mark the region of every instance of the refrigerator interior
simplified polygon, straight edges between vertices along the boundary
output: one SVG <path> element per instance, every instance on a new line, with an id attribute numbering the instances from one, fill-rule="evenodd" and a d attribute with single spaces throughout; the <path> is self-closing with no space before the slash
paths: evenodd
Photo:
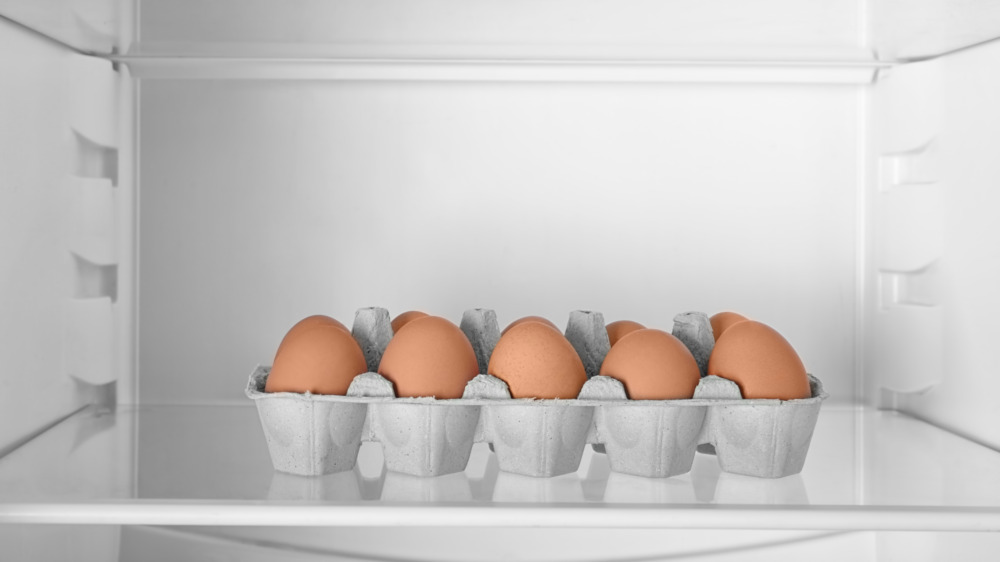
<path id="1" fill-rule="evenodd" d="M 517 549 L 480 551 L 495 526 L 533 548 L 533 559 L 560 559 L 539 526 L 593 559 L 695 555 L 720 560 L 802 552 L 892 560 L 996 548 L 1000 520 L 1000 414 L 994 356 L 1000 263 L 993 251 L 1000 140 L 1000 2 L 890 1 L 485 1 L 51 1 L 0 1 L 0 348 L 7 367 L 0 379 L 0 540 L 25 557 L 84 551 L 129 559 L 157 544 L 241 550 L 246 558 L 292 549 L 304 560 L 374 556 L 406 558 L 427 537 L 453 537 L 454 557 L 518 558 Z M 713 457 L 699 454 L 690 474 L 664 480 L 622 476 L 589 448 L 578 472 L 548 480 L 501 473 L 487 447 L 477 444 L 466 472 L 426 480 L 385 471 L 378 444 L 365 443 L 355 470 L 311 479 L 273 471 L 255 409 L 242 391 L 256 364 L 269 364 L 285 330 L 303 316 L 323 312 L 348 323 L 363 306 L 427 310 L 457 322 L 466 308 L 493 307 L 502 324 L 533 313 L 564 324 L 570 310 L 586 309 L 667 329 L 678 312 L 736 310 L 779 329 L 828 391 L 803 473 L 774 481 L 721 473 Z M 379 541 L 393 527 L 395 543 Z"/>

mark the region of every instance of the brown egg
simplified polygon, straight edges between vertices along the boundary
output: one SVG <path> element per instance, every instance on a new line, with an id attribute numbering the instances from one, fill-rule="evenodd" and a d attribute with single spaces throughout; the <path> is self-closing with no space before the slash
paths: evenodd
<path id="1" fill-rule="evenodd" d="M 606 330 L 608 334 L 611 346 L 614 346 L 621 338 L 630 333 L 637 330 L 645 329 L 645 326 L 636 322 L 625 320 L 620 320 L 611 323 L 606 326 Z"/>
<path id="2" fill-rule="evenodd" d="M 347 327 L 335 319 L 324 315 L 314 315 L 305 318 L 296 323 L 286 334 L 279 346 L 276 355 L 280 354 L 287 340 L 295 338 L 295 334 L 316 326 L 326 326 L 335 327 L 350 332 Z"/>
<path id="3" fill-rule="evenodd" d="M 478 374 L 478 363 L 472 346 L 463 332 L 454 324 L 443 318 L 432 316 L 425 316 L 408 321 L 390 340 L 381 359 L 378 372 L 393 383 L 398 397 L 414 397 L 431 396 L 441 399 L 461 398 L 467 383 Z"/>
<path id="4" fill-rule="evenodd" d="M 391 327 L 394 334 L 399 332 L 401 328 L 411 321 L 418 318 L 427 317 L 429 314 L 419 311 L 407 311 L 396 316 L 391 322 Z"/>
<path id="5" fill-rule="evenodd" d="M 265 392 L 285 392 L 344 395 L 354 377 L 368 370 L 361 348 L 344 326 L 332 318 L 321 316 L 312 316 L 301 321 L 292 327 L 281 342 L 265 386 Z"/>
<path id="6" fill-rule="evenodd" d="M 512 328 L 523 323 L 536 322 L 546 325 L 556 330 L 557 332 L 562 333 L 554 323 L 544 317 L 536 316 L 528 316 L 518 319 L 511 323 L 502 331 L 501 335 L 505 334 Z"/>
<path id="7" fill-rule="evenodd" d="M 576 398 L 587 378 L 582 361 L 570 342 L 555 328 L 546 323 L 536 322 L 525 322 L 509 328 L 501 337 L 493 351 L 488 368 L 488 373 L 506 382 L 513 398 L 568 399 Z"/>
<path id="8" fill-rule="evenodd" d="M 621 338 L 605 357 L 600 370 L 600 375 L 611 376 L 622 382 L 631 400 L 659 400 L 692 398 L 701 377 L 699 368 L 692 354 L 680 340 L 666 332 L 654 329 L 639 329 Z"/>
<path id="9" fill-rule="evenodd" d="M 719 337 L 730 327 L 735 324 L 749 319 L 737 313 L 725 311 L 715 314 L 710 319 L 710 321 L 715 341 L 718 341 Z"/>
<path id="10" fill-rule="evenodd" d="M 738 384 L 745 399 L 759 398 L 788 400 L 810 398 L 811 391 L 805 368 L 800 358 L 784 337 L 772 328 L 760 322 L 748 320 L 731 325 L 717 341 L 708 363 L 708 373 L 734 381 Z"/>

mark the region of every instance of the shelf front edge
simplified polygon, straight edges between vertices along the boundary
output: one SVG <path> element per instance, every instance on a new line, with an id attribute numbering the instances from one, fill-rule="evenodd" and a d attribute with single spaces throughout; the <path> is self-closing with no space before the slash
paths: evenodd
<path id="1" fill-rule="evenodd" d="M 642 62 L 624 61 L 539 61 L 383 60 L 210 58 L 150 57 L 125 56 L 115 60 L 128 65 L 133 76 L 142 79 L 259 79 L 282 80 L 508 82 L 629 83 L 722 83 L 867 84 L 873 82 L 884 65 L 859 63 L 811 63 L 807 62 L 671 61 Z"/>
<path id="2" fill-rule="evenodd" d="M 312 505 L 233 502 L 214 503 L 136 501 L 132 502 L 0 504 L 0 523 L 41 524 L 253 526 L 430 527 L 485 527 L 620 528 L 829 530 L 930 531 L 1000 531 L 1000 507 L 904 507 L 808 506 L 770 509 L 753 506 L 693 506 L 689 507 L 564 505 L 554 507 L 520 504 L 473 507 L 462 506 L 364 505 Z"/>

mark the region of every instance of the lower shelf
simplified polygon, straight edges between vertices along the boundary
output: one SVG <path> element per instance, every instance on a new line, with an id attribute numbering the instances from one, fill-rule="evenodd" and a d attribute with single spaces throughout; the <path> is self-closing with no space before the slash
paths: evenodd
<path id="1" fill-rule="evenodd" d="M 308 478 L 273 471 L 256 411 L 252 406 L 202 406 L 122 407 L 112 414 L 81 411 L 0 460 L 0 523 L 281 526 L 550 527 L 820 530 L 1000 530 L 1000 454 L 906 415 L 852 406 L 825 405 L 820 416 L 803 473 L 771 481 L 720 472 L 714 456 L 698 454 L 691 473 L 668 479 L 649 479 L 610 472 L 605 456 L 587 450 L 578 472 L 544 480 L 500 472 L 489 448 L 477 444 L 466 472 L 433 478 L 418 478 L 384 471 L 379 445 L 365 443 L 354 471 Z"/>

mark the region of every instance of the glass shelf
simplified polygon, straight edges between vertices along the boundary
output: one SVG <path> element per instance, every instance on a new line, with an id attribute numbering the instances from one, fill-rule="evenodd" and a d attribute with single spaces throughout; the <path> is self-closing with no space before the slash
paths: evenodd
<path id="1" fill-rule="evenodd" d="M 477 443 L 466 472 L 434 478 L 418 478 L 384 471 L 379 445 L 365 443 L 354 471 L 308 478 L 273 471 L 255 408 L 251 406 L 172 406 L 124 407 L 113 413 L 80 412 L 0 460 L 0 522 L 189 525 L 226 525 L 449 526 L 470 527 L 497 526 L 915 530 L 1000 530 L 1000 454 L 904 414 L 829 403 L 823 408 L 803 473 L 770 481 L 720 472 L 713 456 L 698 454 L 691 473 L 670 479 L 648 479 L 610 472 L 605 457 L 588 450 L 578 472 L 550 479 L 537 479 L 500 472 L 488 447 Z"/>

